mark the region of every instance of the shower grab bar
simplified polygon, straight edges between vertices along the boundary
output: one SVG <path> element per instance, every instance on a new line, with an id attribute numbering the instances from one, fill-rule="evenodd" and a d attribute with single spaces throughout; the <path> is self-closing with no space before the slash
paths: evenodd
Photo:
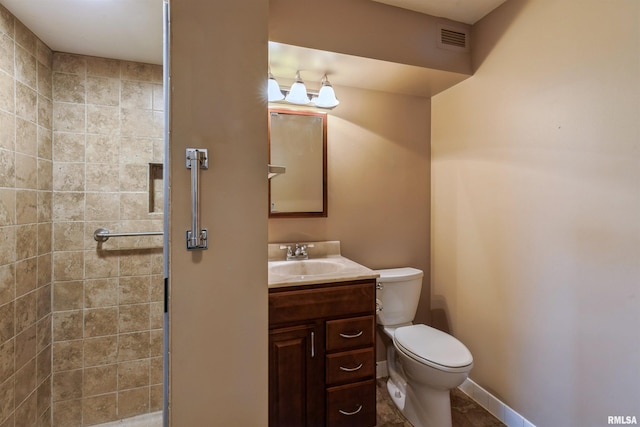
<path id="1" fill-rule="evenodd" d="M 207 249 L 208 244 L 207 237 L 207 230 L 201 228 L 199 213 L 199 197 L 200 193 L 199 184 L 199 173 L 201 169 L 208 169 L 208 150 L 204 149 L 186 148 L 186 165 L 187 169 L 191 169 L 191 206 L 192 214 L 191 229 L 186 231 L 186 241 L 188 250 Z"/>
<path id="2" fill-rule="evenodd" d="M 119 237 L 142 236 L 151 236 L 162 235 L 165 233 L 162 231 L 138 232 L 131 232 L 111 233 L 108 229 L 104 228 L 97 228 L 94 233 L 94 239 L 99 242 L 106 242 L 111 237 Z"/>

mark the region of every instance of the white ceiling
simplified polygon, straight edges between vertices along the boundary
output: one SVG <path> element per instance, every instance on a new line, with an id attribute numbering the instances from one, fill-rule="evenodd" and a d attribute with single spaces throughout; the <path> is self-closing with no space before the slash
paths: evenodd
<path id="1" fill-rule="evenodd" d="M 0 0 L 0 4 L 8 9 L 53 50 L 72 53 L 158 64 L 162 64 L 163 42 L 163 0 Z M 293 76 L 292 68 L 308 70 L 302 77 L 312 82 L 319 82 L 323 73 L 330 71 L 330 81 L 337 86 L 349 86 L 422 96 L 430 96 L 440 91 L 440 87 L 451 85 L 449 79 L 462 79 L 454 73 L 436 75 L 432 70 L 339 54 L 270 43 L 270 63 L 273 74 L 277 77 Z M 372 0 L 379 2 L 461 22 L 472 24 L 507 0 Z M 284 79 L 279 79 L 282 83 L 289 83 Z"/>

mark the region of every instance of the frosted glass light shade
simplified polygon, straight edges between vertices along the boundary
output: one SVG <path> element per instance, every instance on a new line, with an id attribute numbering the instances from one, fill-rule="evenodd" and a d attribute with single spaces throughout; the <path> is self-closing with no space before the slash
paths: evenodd
<path id="1" fill-rule="evenodd" d="M 285 99 L 286 101 L 297 104 L 307 104 L 311 101 L 308 97 L 306 87 L 300 77 L 299 72 L 296 75 L 296 79 Z"/>
<path id="2" fill-rule="evenodd" d="M 314 99 L 315 103 L 318 107 L 329 108 L 333 108 L 339 104 L 339 100 L 336 98 L 334 90 L 330 84 L 323 84 L 319 92 L 318 97 Z"/>
<path id="3" fill-rule="evenodd" d="M 279 85 L 273 76 L 269 73 L 268 86 L 268 101 L 271 102 L 279 101 L 285 98 L 280 88 Z"/>

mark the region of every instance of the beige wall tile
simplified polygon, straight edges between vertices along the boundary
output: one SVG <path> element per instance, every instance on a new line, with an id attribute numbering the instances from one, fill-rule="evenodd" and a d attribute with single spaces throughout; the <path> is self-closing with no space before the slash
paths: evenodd
<path id="1" fill-rule="evenodd" d="M 134 276 L 130 277 L 119 277 L 119 298 L 120 304 L 129 304 L 149 302 L 150 298 L 150 284 L 148 276 Z"/>
<path id="2" fill-rule="evenodd" d="M 124 333 L 142 331 L 148 331 L 150 328 L 150 304 L 135 304 L 133 305 L 119 305 L 118 330 L 119 333 Z"/>
<path id="3" fill-rule="evenodd" d="M 12 38 L 5 34 L 0 34 L 0 69 L 9 75 L 13 75 L 14 71 L 14 43 Z"/>
<path id="4" fill-rule="evenodd" d="M 43 382 L 37 384 L 39 384 L 36 392 L 37 410 L 36 414 L 40 414 L 40 417 L 36 425 L 39 427 L 51 427 L 51 377 L 47 377 Z"/>
<path id="5" fill-rule="evenodd" d="M 72 133 L 59 131 L 53 132 L 53 159 L 57 162 L 83 162 L 85 155 L 85 134 L 81 133 Z"/>
<path id="6" fill-rule="evenodd" d="M 37 189 L 37 157 L 26 155 L 19 153 L 15 153 L 15 174 L 16 180 L 15 184 L 17 188 L 33 189 Z"/>
<path id="7" fill-rule="evenodd" d="M 92 76 L 97 76 L 119 78 L 120 76 L 120 60 L 95 57 L 86 57 L 87 75 Z"/>
<path id="8" fill-rule="evenodd" d="M 121 164 L 119 172 L 120 182 L 119 190 L 123 191 L 140 192 L 147 192 L 149 187 L 148 185 L 149 179 L 149 165 L 145 163 L 140 164 Z"/>
<path id="9" fill-rule="evenodd" d="M 120 155 L 120 138 L 115 135 L 90 135 L 92 134 L 86 136 L 86 162 L 91 163 L 119 163 Z"/>
<path id="10" fill-rule="evenodd" d="M 52 318 L 51 314 L 50 314 L 40 319 L 36 325 L 36 350 L 41 353 L 43 352 L 50 351 L 52 339 Z M 45 370 L 46 365 L 40 363 L 39 367 Z M 50 365 L 51 359 L 50 358 L 42 360 L 48 360 Z M 50 366 L 48 368 L 50 371 Z"/>
<path id="11" fill-rule="evenodd" d="M 36 413 L 36 394 L 32 393 L 26 400 L 16 407 L 15 414 L 15 427 L 25 427 L 34 425 L 37 418 Z"/>
<path id="12" fill-rule="evenodd" d="M 124 418 L 147 412 L 149 407 L 149 387 L 144 387 L 140 388 L 122 391 L 118 393 L 118 415 Z"/>
<path id="13" fill-rule="evenodd" d="M 113 78 L 96 76 L 87 76 L 87 103 L 89 104 L 111 106 L 118 106 L 120 101 L 120 82 L 117 78 Z"/>
<path id="14" fill-rule="evenodd" d="M 26 330 L 34 325 L 37 319 L 36 312 L 36 292 L 30 292 L 24 295 L 23 295 L 16 299 L 15 303 L 16 315 L 15 321 L 16 335 Z M 33 332 L 34 341 L 35 339 L 36 331 L 34 327 Z M 34 349 L 35 347 L 35 340 L 34 342 Z"/>
<path id="15" fill-rule="evenodd" d="M 15 117 L 11 114 L 7 112 L 0 110 L 0 149 L 4 149 L 12 151 L 16 150 L 15 149 Z"/>
<path id="16" fill-rule="evenodd" d="M 141 359 L 143 360 L 138 360 L 119 363 L 117 366 L 118 378 L 118 386 L 120 390 L 143 387 L 148 386 L 150 377 L 150 359 Z"/>
<path id="17" fill-rule="evenodd" d="M 15 131 L 16 129 L 16 151 L 31 156 L 37 156 L 37 124 L 34 122 L 28 121 L 21 118 L 16 118 Z"/>
<path id="18" fill-rule="evenodd" d="M 85 252 L 85 278 L 89 279 L 93 279 L 113 277 L 118 277 L 118 257 L 116 256 L 110 255 L 108 251 L 102 251 L 90 250 Z"/>
<path id="19" fill-rule="evenodd" d="M 120 190 L 119 179 L 118 180 L 120 167 L 116 164 L 94 163 L 86 163 L 86 191 L 95 192 L 116 192 Z"/>
<path id="20" fill-rule="evenodd" d="M 120 257 L 119 260 L 120 276 L 148 276 L 151 272 L 151 258 L 147 251 L 140 250 L 136 251 L 131 251 L 125 256 Z M 148 288 L 148 277 L 145 277 L 146 285 Z"/>
<path id="21" fill-rule="evenodd" d="M 52 85 L 53 87 L 52 74 L 51 67 L 38 61 L 37 67 L 38 69 L 38 90 L 39 94 L 49 99 L 53 99 L 52 90 L 53 92 Z"/>
<path id="22" fill-rule="evenodd" d="M 52 360 L 51 358 L 52 354 L 51 350 L 52 346 L 48 345 L 38 353 L 37 358 L 36 374 L 37 378 L 37 383 L 41 384 L 46 381 L 47 378 L 50 378 L 52 371 Z"/>
<path id="23" fill-rule="evenodd" d="M 84 301 L 84 285 L 83 281 L 71 281 L 67 282 L 56 282 L 53 286 L 53 305 L 52 307 L 54 311 L 62 311 L 78 309 L 82 309 Z"/>
<path id="24" fill-rule="evenodd" d="M 40 320 L 44 318 L 50 317 L 52 305 L 52 285 L 48 284 L 48 285 L 43 286 L 36 289 L 37 307 L 37 319 Z"/>
<path id="25" fill-rule="evenodd" d="M 52 223 L 38 223 L 38 234 L 37 251 L 38 255 L 49 254 L 52 248 Z"/>
<path id="26" fill-rule="evenodd" d="M 0 109 L 4 110 L 11 113 L 15 112 L 15 104 L 16 100 L 14 96 L 15 92 L 15 82 L 11 76 L 4 73 L 0 73 Z"/>
<path id="27" fill-rule="evenodd" d="M 28 224 L 26 225 L 22 225 L 16 226 L 16 261 L 34 257 L 37 256 L 37 224 Z"/>
<path id="28" fill-rule="evenodd" d="M 72 222 L 57 222 L 53 224 L 53 246 L 56 251 L 65 251 L 82 250 L 84 247 L 83 241 L 84 237 L 84 223 L 79 221 Z"/>
<path id="29" fill-rule="evenodd" d="M 15 389 L 14 394 L 16 405 L 20 405 L 36 388 L 36 359 L 34 358 L 28 362 L 20 369 L 16 371 L 15 378 Z"/>
<path id="30" fill-rule="evenodd" d="M 109 307 L 107 308 L 98 308 L 85 310 L 84 321 L 84 337 L 96 337 L 101 336 L 114 335 L 118 333 L 118 307 Z"/>
<path id="31" fill-rule="evenodd" d="M 15 51 L 15 78 L 22 83 L 34 89 L 37 89 L 36 68 L 36 60 L 35 56 L 20 46 L 16 46 Z"/>
<path id="32" fill-rule="evenodd" d="M 54 343 L 52 347 L 53 348 L 52 367 L 53 372 L 65 371 L 83 368 L 83 349 L 84 345 L 83 340 L 76 340 L 72 341 L 63 341 Z"/>
<path id="33" fill-rule="evenodd" d="M 53 330 L 52 330 L 54 342 L 75 340 L 83 338 L 83 314 L 81 310 L 72 310 L 74 311 L 56 312 L 53 313 Z"/>
<path id="34" fill-rule="evenodd" d="M 118 382 L 118 365 L 113 364 L 111 365 L 105 365 L 84 369 L 84 377 L 83 396 L 91 396 L 113 392 L 117 391 L 119 385 Z"/>
<path id="35" fill-rule="evenodd" d="M 5 382 L 13 376 L 14 372 L 15 344 L 15 338 L 13 338 L 3 343 L 5 344 L 0 344 L 0 384 Z M 13 381 L 11 381 L 11 390 L 13 393 Z"/>
<path id="36" fill-rule="evenodd" d="M 104 279 L 86 280 L 84 286 L 85 308 L 94 308 L 118 305 L 118 278 L 111 278 L 109 279 Z"/>
<path id="37" fill-rule="evenodd" d="M 91 221 L 97 221 L 101 220 L 108 221 L 118 220 L 120 217 L 120 200 L 121 196 L 117 193 L 104 193 L 86 193 L 86 204 L 85 219 Z"/>
<path id="38" fill-rule="evenodd" d="M 19 190 L 15 192 L 16 197 L 15 200 L 16 220 L 16 224 L 22 224 L 37 223 L 37 192 L 33 190 Z"/>
<path id="39" fill-rule="evenodd" d="M 149 411 L 152 412 L 159 411 L 163 409 L 164 400 L 163 387 L 160 383 L 160 385 L 150 386 L 150 404 Z"/>
<path id="40" fill-rule="evenodd" d="M 70 132 L 84 132 L 86 123 L 85 116 L 85 105 L 60 102 L 54 101 L 53 108 L 53 131 Z"/>
<path id="41" fill-rule="evenodd" d="M 6 342 L 10 339 L 14 337 L 15 317 L 15 303 L 12 301 L 8 303 L 0 306 L 0 346 Z"/>
<path id="42" fill-rule="evenodd" d="M 56 53 L 53 57 L 53 71 L 77 74 L 83 75 L 86 74 L 87 66 L 87 62 L 86 57 L 79 55 L 60 53 Z"/>
<path id="43" fill-rule="evenodd" d="M 53 186 L 53 164 L 50 160 L 38 158 L 37 161 L 37 175 L 38 185 L 37 184 L 38 190 L 51 191 Z"/>
<path id="44" fill-rule="evenodd" d="M 37 115 L 37 124 L 49 130 L 51 130 L 53 126 L 52 117 L 53 106 L 52 101 L 48 98 L 39 94 L 38 96 Z"/>
<path id="45" fill-rule="evenodd" d="M 38 191 L 38 221 L 42 223 L 43 222 L 50 222 L 53 216 L 52 205 L 53 193 L 49 191 Z"/>
<path id="46" fill-rule="evenodd" d="M 150 338 L 149 331 L 142 332 L 138 332 L 122 334 L 119 335 L 118 350 L 118 361 L 125 361 L 145 358 L 149 357 L 149 350 Z"/>
<path id="47" fill-rule="evenodd" d="M 15 368 L 19 369 L 23 366 L 30 360 L 35 357 L 37 353 L 36 336 L 36 326 L 32 324 L 32 326 L 15 335 Z"/>
<path id="48" fill-rule="evenodd" d="M 114 363 L 117 361 L 118 347 L 118 335 L 113 335 L 111 336 L 107 336 L 95 338 L 88 338 L 83 341 L 84 361 L 85 366 L 94 366 Z"/>
<path id="49" fill-rule="evenodd" d="M 36 41 L 37 39 L 33 32 L 26 27 L 20 20 L 15 20 L 15 40 L 17 44 L 31 54 L 34 54 L 36 49 Z"/>
<path id="50" fill-rule="evenodd" d="M 87 133 L 97 134 L 116 135 L 119 133 L 120 125 L 120 111 L 119 107 L 95 105 L 87 105 Z"/>
<path id="51" fill-rule="evenodd" d="M 38 158 L 50 160 L 52 159 L 52 147 L 53 133 L 50 127 L 38 126 Z"/>
<path id="52" fill-rule="evenodd" d="M 52 279 L 52 256 L 51 252 L 38 257 L 37 261 L 38 269 L 37 286 L 41 287 L 50 284 Z"/>
<path id="53" fill-rule="evenodd" d="M 164 362 L 163 357 L 151 357 L 150 360 L 150 376 L 149 381 L 151 385 L 162 384 L 163 382 L 163 368 Z"/>
<path id="54" fill-rule="evenodd" d="M 65 252 L 56 252 L 53 256 L 53 277 L 55 281 L 59 281 L 82 280 L 84 277 L 84 252 L 80 251 L 69 251 Z"/>
<path id="55" fill-rule="evenodd" d="M 35 90 L 19 82 L 16 82 L 15 87 L 15 111 L 17 116 L 32 122 L 37 123 L 37 94 Z"/>
<path id="56" fill-rule="evenodd" d="M 10 226 L 6 227 L 0 227 L 0 265 L 8 264 L 14 262 L 16 259 L 16 254 L 15 250 L 16 246 L 16 227 Z M 13 269 L 9 272 L 12 274 L 14 273 Z M 9 273 L 8 271 L 5 273 Z M 13 275 L 11 278 L 13 279 Z"/>
<path id="57" fill-rule="evenodd" d="M 161 83 L 162 81 L 162 66 L 158 65 L 139 63 L 135 62 L 123 61 L 121 63 L 121 75 L 123 80 L 128 80 L 147 81 Z"/>
<path id="58" fill-rule="evenodd" d="M 123 80 L 121 84 L 121 107 L 127 109 L 151 110 L 153 105 L 153 91 L 154 87 L 151 83 L 136 81 L 129 81 Z"/>
<path id="59" fill-rule="evenodd" d="M 82 401 L 79 399 L 73 399 L 75 400 L 57 401 L 53 401 L 52 406 L 53 426 L 78 426 L 82 425 Z M 52 389 L 56 390 L 55 382 L 53 382 Z"/>
<path id="60" fill-rule="evenodd" d="M 0 227 L 11 225 L 15 225 L 16 221 L 15 209 L 16 203 L 16 190 L 12 188 L 0 188 Z"/>
<path id="61" fill-rule="evenodd" d="M 21 296 L 37 288 L 37 258 L 29 258 L 16 262 L 15 267 L 15 277 L 16 281 L 15 290 L 16 297 Z"/>
<path id="62" fill-rule="evenodd" d="M 84 179 L 85 163 L 62 163 L 56 162 L 53 168 L 53 191 L 75 191 L 77 192 L 84 191 L 85 177 Z"/>
<path id="63" fill-rule="evenodd" d="M 150 357 L 157 357 L 163 355 L 163 330 L 160 329 L 156 330 L 150 330 L 150 349 L 149 353 Z"/>
<path id="64" fill-rule="evenodd" d="M 0 168 L 5 172 L 2 174 L 0 174 L 0 187 L 15 187 L 15 153 L 4 149 L 0 149 Z"/>
<path id="65" fill-rule="evenodd" d="M 73 74 L 69 74 L 58 72 L 54 72 L 52 76 L 53 88 L 53 98 L 58 102 L 64 102 L 78 104 L 84 104 L 86 99 L 86 83 L 84 75 Z"/>
<path id="66" fill-rule="evenodd" d="M 95 396 L 84 398 L 82 407 L 83 413 L 83 419 L 84 425 L 93 425 L 110 421 L 112 421 L 118 418 L 117 410 L 118 406 L 117 401 L 117 396 L 114 392 L 110 394 Z"/>
<path id="67" fill-rule="evenodd" d="M 76 192 L 53 192 L 53 222 L 62 221 L 78 221 L 84 219 L 84 211 L 85 197 L 84 193 Z"/>
<path id="68" fill-rule="evenodd" d="M 54 402 L 64 400 L 77 399 L 82 397 L 82 391 L 83 371 L 79 369 L 78 370 L 74 370 L 58 372 L 53 372 L 53 393 L 52 395 Z"/>
<path id="69" fill-rule="evenodd" d="M 149 195 L 145 192 L 138 192 L 136 193 L 120 193 L 120 218 L 129 220 L 136 219 L 147 219 L 149 215 Z"/>

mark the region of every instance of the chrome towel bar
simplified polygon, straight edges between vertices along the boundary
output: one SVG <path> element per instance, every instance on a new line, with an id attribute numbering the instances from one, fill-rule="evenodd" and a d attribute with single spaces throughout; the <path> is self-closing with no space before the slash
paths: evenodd
<path id="1" fill-rule="evenodd" d="M 111 237 L 119 237 L 142 236 L 147 236 L 164 235 L 163 231 L 139 232 L 131 232 L 115 233 L 111 233 L 108 229 L 104 228 L 100 228 L 95 230 L 94 235 L 94 239 L 99 242 L 105 242 Z"/>

